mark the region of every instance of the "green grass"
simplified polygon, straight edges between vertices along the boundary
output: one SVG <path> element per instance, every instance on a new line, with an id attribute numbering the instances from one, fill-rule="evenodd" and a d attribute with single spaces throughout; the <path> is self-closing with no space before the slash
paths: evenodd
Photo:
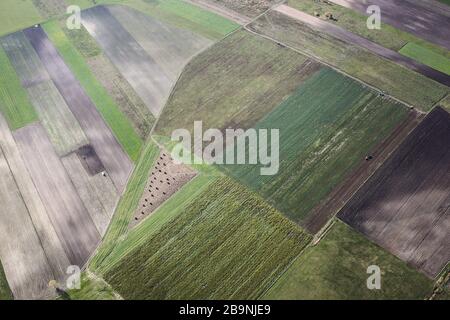
<path id="1" fill-rule="evenodd" d="M 32 0 L 0 0 L 0 36 L 14 32 L 25 28 L 41 22 L 42 19 L 39 13 L 32 3 Z"/>
<path id="2" fill-rule="evenodd" d="M 446 109 L 450 112 L 450 94 L 448 95 L 442 100 L 437 104 L 440 105 Z"/>
<path id="3" fill-rule="evenodd" d="M 193 200 L 183 207 L 182 214 L 175 214 L 172 221 L 144 234 L 140 245 L 132 249 L 119 261 L 112 266 L 104 275 L 105 280 L 126 299 L 254 299 L 264 292 L 292 259 L 300 253 L 310 238 L 295 225 L 283 217 L 260 198 L 243 187 L 227 178 L 221 178 L 211 185 Z M 152 217 L 144 223 L 152 225 Z M 174 206 L 174 210 L 180 209 Z"/>
<path id="4" fill-rule="evenodd" d="M 8 284 L 8 283 L 2 266 L 0 262 L 0 300 L 12 300 L 13 298 L 13 296 Z"/>
<path id="5" fill-rule="evenodd" d="M 450 75 L 450 58 L 445 57 L 417 44 L 413 43 L 409 43 L 403 47 L 399 52 L 404 55 L 422 63 L 431 67 L 446 74 Z"/>
<path id="6" fill-rule="evenodd" d="M 371 242 L 338 220 L 326 236 L 316 246 L 307 248 L 265 295 L 264 299 L 362 299 L 422 299 L 430 295 L 433 288 L 433 282 L 417 271 L 409 267 L 402 261 Z M 381 268 L 381 290 L 371 290 L 367 289 L 366 281 L 369 276 L 366 269 L 373 264 Z"/>
<path id="7" fill-rule="evenodd" d="M 117 300 L 120 298 L 109 285 L 102 279 L 89 272 L 83 272 L 81 276 L 81 284 L 80 289 L 75 289 L 67 290 L 66 293 L 58 297 L 59 300 Z"/>
<path id="8" fill-rule="evenodd" d="M 367 28 L 367 16 L 354 10 L 336 4 L 330 5 L 322 2 L 318 2 L 311 0 L 288 0 L 288 5 L 303 12 L 313 15 L 318 12 L 323 20 L 324 18 L 329 22 L 337 25 L 352 32 L 392 50 L 398 51 L 409 42 L 413 42 L 434 52 L 439 55 L 443 55 L 450 59 L 450 51 L 446 49 L 391 26 L 392 25 L 381 23 L 381 29 L 372 30 Z M 337 20 L 330 20 L 325 18 L 326 12 L 331 12 Z"/>
<path id="9" fill-rule="evenodd" d="M 105 88 L 101 86 L 97 80 L 92 74 L 83 57 L 69 40 L 60 27 L 58 21 L 51 21 L 44 24 L 43 27 L 50 39 L 58 50 L 73 73 L 84 89 L 96 106 L 98 110 L 112 130 L 121 145 L 133 161 L 137 160 L 141 151 L 143 142 L 134 129 L 130 122 L 108 94 Z"/>
<path id="10" fill-rule="evenodd" d="M 192 131 L 195 120 L 202 120 L 204 128 L 225 128 L 238 126 L 242 128 L 250 127 L 257 121 L 276 106 L 313 72 L 320 68 L 318 64 L 309 62 L 306 57 L 286 48 L 282 48 L 274 43 L 244 31 L 239 31 L 223 40 L 199 55 L 190 62 L 184 70 L 169 99 L 156 127 L 155 132 L 160 135 L 170 136 L 174 129 L 185 128 Z"/>
<path id="11" fill-rule="evenodd" d="M 170 198 L 165 202 L 146 220 L 140 224 L 128 234 L 119 238 L 110 254 L 97 265 L 92 264 L 98 274 L 103 274 L 108 271 L 127 254 L 141 245 L 146 238 L 152 234 L 156 234 L 161 228 L 169 223 L 178 216 L 183 213 L 183 208 L 216 181 L 219 177 L 202 173 L 189 182 Z"/>
<path id="12" fill-rule="evenodd" d="M 437 0 L 445 4 L 450 5 L 450 0 Z"/>
<path id="13" fill-rule="evenodd" d="M 30 123 L 38 120 L 37 114 L 28 98 L 25 90 L 21 85 L 20 80 L 6 54 L 2 47 L 0 47 L 0 110 L 5 117 L 11 129 L 14 130 L 22 127 Z"/>
<path id="14" fill-rule="evenodd" d="M 246 185 L 258 192 L 273 205 L 297 223 L 301 223 L 306 219 L 313 208 L 317 205 L 361 162 L 374 146 L 390 134 L 394 127 L 407 117 L 407 109 L 401 105 L 378 97 L 375 93 L 353 80 L 328 68 L 324 68 L 299 87 L 297 91 L 263 119 L 255 125 L 255 129 L 280 129 L 280 168 L 278 174 L 271 176 L 260 176 L 260 166 L 250 165 L 235 165 L 221 166 L 225 171 Z"/>
<path id="15" fill-rule="evenodd" d="M 116 210 L 101 244 L 91 262 L 90 261 L 90 266 L 93 271 L 102 264 L 114 248 L 119 240 L 127 233 L 129 224 L 138 205 L 148 180 L 150 170 L 159 154 L 159 148 L 153 143 L 149 143 L 143 151 L 138 161 L 136 162 L 134 171 L 129 181 L 125 191 L 118 204 Z"/>
<path id="16" fill-rule="evenodd" d="M 216 40 L 221 39 L 228 34 L 241 26 L 221 16 L 181 0 L 125 0 L 123 3 L 153 17 L 166 21 L 180 28 L 187 29 L 211 39 Z"/>
<path id="17" fill-rule="evenodd" d="M 450 91 L 448 87 L 438 83 L 422 75 L 356 46 L 343 42 L 324 33 L 319 32 L 294 19 L 287 17 L 281 13 L 271 12 L 251 24 L 249 28 L 254 31 L 276 39 L 298 50 L 328 63 L 352 76 L 357 78 L 371 85 L 387 92 L 391 95 L 404 101 L 424 111 L 428 111 Z"/>
<path id="18" fill-rule="evenodd" d="M 83 57 L 88 58 L 95 57 L 102 54 L 102 50 L 84 27 L 85 26 L 81 26 L 81 29 L 77 29 L 71 30 L 65 27 L 65 20 L 60 20 L 60 23 L 64 32 L 66 36 Z"/>

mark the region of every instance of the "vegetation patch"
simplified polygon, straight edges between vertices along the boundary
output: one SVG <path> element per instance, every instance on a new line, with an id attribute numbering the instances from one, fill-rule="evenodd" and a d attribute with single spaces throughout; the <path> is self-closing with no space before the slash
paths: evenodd
<path id="1" fill-rule="evenodd" d="M 37 10 L 34 6 L 32 0 L 0 0 L 0 35 L 8 34 L 25 28 L 37 23 L 41 22 L 42 18 Z"/>
<path id="2" fill-rule="evenodd" d="M 0 262 L 0 300 L 12 300 L 13 298 L 13 296 L 8 284 L 8 283 L 2 266 Z"/>
<path id="3" fill-rule="evenodd" d="M 105 278 L 125 299 L 254 299 L 264 292 L 291 261 L 297 256 L 310 240 L 309 236 L 254 194 L 227 178 L 222 178 L 213 184 L 185 206 L 181 214 L 176 217 L 168 224 L 147 234 L 140 245 L 133 249 L 109 269 L 105 274 Z M 147 223 L 151 224 L 152 218 Z"/>
<path id="4" fill-rule="evenodd" d="M 436 53 L 420 45 L 413 43 L 407 43 L 399 52 L 402 54 L 422 63 L 431 67 L 446 74 L 450 75 L 450 57 L 446 57 Z"/>
<path id="5" fill-rule="evenodd" d="M 264 299 L 331 299 L 348 300 L 355 299 L 359 300 L 374 299 L 423 299 L 430 295 L 433 289 L 433 282 L 422 274 L 409 267 L 402 261 L 371 242 L 341 222 L 337 221 L 318 245 L 307 248 L 278 280 L 272 288 L 264 295 Z M 381 268 L 381 290 L 369 290 L 366 283 L 369 276 L 366 269 L 373 264 Z"/>
<path id="6" fill-rule="evenodd" d="M 80 289 L 71 289 L 64 292 L 61 292 L 58 298 L 60 300 L 120 300 L 121 298 L 104 280 L 100 278 L 88 271 L 84 271 L 81 276 L 81 285 Z"/>
<path id="7" fill-rule="evenodd" d="M 328 68 L 324 68 L 298 87 L 297 91 L 274 110 L 255 125 L 255 129 L 280 129 L 280 169 L 275 176 L 264 176 L 260 174 L 259 166 L 251 165 L 237 165 L 221 166 L 224 171 L 259 193 L 273 205 L 297 223 L 302 223 L 308 216 L 312 209 L 328 196 L 333 189 L 369 154 L 371 149 L 389 135 L 395 126 L 407 116 L 407 108 L 388 99 L 384 99 L 357 82 Z"/>
<path id="8" fill-rule="evenodd" d="M 0 110 L 5 117 L 11 129 L 14 130 L 22 127 L 30 123 L 38 120 L 37 114 L 30 102 L 28 98 L 25 90 L 21 85 L 20 81 L 4 50 L 0 47 Z"/>

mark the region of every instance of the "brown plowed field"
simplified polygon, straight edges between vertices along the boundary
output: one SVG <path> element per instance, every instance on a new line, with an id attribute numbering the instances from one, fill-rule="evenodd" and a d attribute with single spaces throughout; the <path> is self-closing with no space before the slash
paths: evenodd
<path id="1" fill-rule="evenodd" d="M 393 154 L 347 204 L 338 215 L 340 219 L 364 234 L 370 239 L 413 266 L 419 269 L 432 278 L 436 277 L 450 259 L 450 118 L 450 114 L 440 108 L 435 108 L 405 140 Z"/>

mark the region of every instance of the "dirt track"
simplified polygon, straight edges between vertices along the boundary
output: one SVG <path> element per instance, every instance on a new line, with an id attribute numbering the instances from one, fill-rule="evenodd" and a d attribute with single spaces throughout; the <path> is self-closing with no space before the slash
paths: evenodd
<path id="1" fill-rule="evenodd" d="M 450 259 L 450 139 L 450 114 L 442 109 L 437 108 L 425 118 L 417 128 L 411 133 L 394 153 L 356 194 L 339 213 L 338 217 L 395 255 L 419 269 L 432 278 L 436 277 Z"/>
<path id="2" fill-rule="evenodd" d="M 362 13 L 367 15 L 366 10 L 369 5 L 378 5 L 381 10 L 382 21 L 393 26 L 415 35 L 419 37 L 444 47 L 450 50 L 450 39 L 449 35 L 450 25 L 450 8 L 435 1 L 411 0 L 330 0 L 330 1 L 348 8 L 354 9 Z"/>
<path id="3" fill-rule="evenodd" d="M 380 56 L 395 62 L 434 80 L 445 85 L 450 86 L 450 76 L 445 74 L 405 56 L 395 51 L 386 48 L 340 27 L 285 5 L 281 5 L 273 9 L 276 11 L 298 20 L 311 26 L 315 29 L 330 35 L 345 42 L 359 46 L 368 50 Z"/>

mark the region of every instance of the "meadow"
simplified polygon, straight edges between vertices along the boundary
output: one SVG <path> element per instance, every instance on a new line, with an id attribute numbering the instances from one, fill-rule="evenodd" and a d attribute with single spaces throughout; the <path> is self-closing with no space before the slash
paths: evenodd
<path id="1" fill-rule="evenodd" d="M 12 294 L 9 287 L 7 280 L 4 273 L 3 267 L 2 266 L 0 262 L 0 300 L 12 300 L 13 298 Z"/>
<path id="2" fill-rule="evenodd" d="M 414 299 L 421 300 L 430 296 L 433 288 L 433 282 L 424 275 L 409 267 L 402 261 L 376 245 L 340 221 L 336 221 L 324 238 L 315 246 L 311 246 L 306 249 L 263 297 L 265 299 L 334 299 L 341 300 L 354 299 L 358 300 L 375 299 Z M 381 290 L 369 290 L 365 284 L 369 275 L 366 269 L 372 265 L 378 265 L 381 270 Z"/>
<path id="3" fill-rule="evenodd" d="M 83 57 L 66 36 L 60 27 L 57 20 L 45 23 L 43 27 L 48 36 L 57 49 L 59 53 L 62 57 L 90 98 L 104 119 L 111 129 L 117 139 L 131 159 L 135 161 L 139 156 L 143 142 L 139 136 L 135 131 L 131 123 L 120 110 L 120 109 L 104 88 L 93 75 Z"/>
<path id="4" fill-rule="evenodd" d="M 310 240 L 309 236 L 254 194 L 228 178 L 223 178 L 216 181 L 183 207 L 182 212 L 167 223 L 144 234 L 140 244 L 132 249 L 104 273 L 104 278 L 124 299 L 254 299 L 264 292 L 291 261 L 297 256 Z M 153 220 L 151 218 L 143 223 L 151 226 Z"/>
<path id="5" fill-rule="evenodd" d="M 163 111 L 155 129 L 155 134 L 170 136 L 173 130 L 180 128 L 193 129 L 194 120 L 202 120 L 205 128 L 217 128 L 221 129 L 229 127 L 249 128 L 267 113 L 280 104 L 283 99 L 290 94 L 310 75 L 319 69 L 320 65 L 293 51 L 279 46 L 272 42 L 244 31 L 238 31 L 203 52 L 196 57 L 187 65 L 175 87 Z"/>
<path id="6" fill-rule="evenodd" d="M 376 93 L 357 82 L 329 68 L 323 68 L 304 83 L 287 99 L 255 125 L 255 129 L 280 129 L 280 170 L 275 176 L 261 176 L 257 165 L 238 165 L 220 166 L 224 171 L 259 193 L 270 203 L 294 221 L 301 224 L 308 218 L 311 210 L 323 200 L 370 152 L 376 145 L 389 135 L 392 131 L 407 115 L 407 108 L 390 100 L 378 97 Z"/>
<path id="7" fill-rule="evenodd" d="M 40 15 L 38 11 L 33 4 L 32 0 L 23 0 L 19 1 L 15 0 L 2 0 L 0 3 L 0 36 L 14 32 L 40 22 L 43 20 Z"/>

